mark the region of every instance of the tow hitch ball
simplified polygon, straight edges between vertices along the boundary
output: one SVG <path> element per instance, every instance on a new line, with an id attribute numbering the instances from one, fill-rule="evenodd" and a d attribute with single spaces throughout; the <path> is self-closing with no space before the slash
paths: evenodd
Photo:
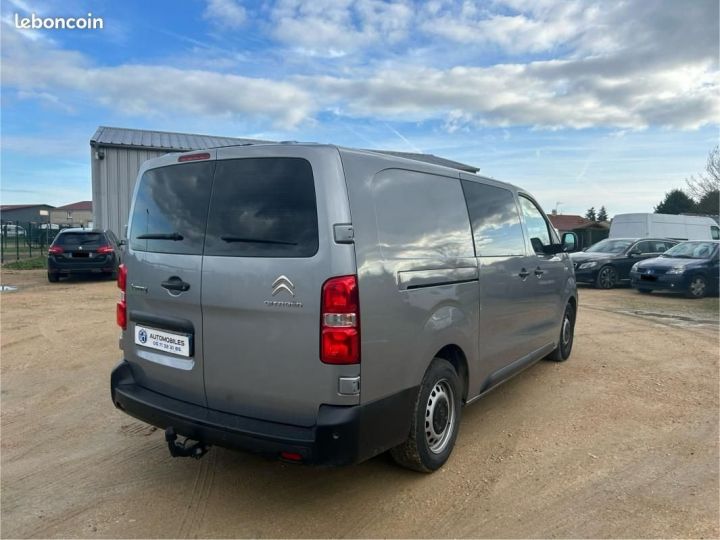
<path id="1" fill-rule="evenodd" d="M 195 459 L 199 459 L 205 455 L 211 446 L 201 442 L 197 442 L 191 446 L 186 446 L 188 439 L 181 443 L 177 442 L 177 435 L 175 432 L 173 427 L 168 427 L 165 431 L 165 439 L 168 445 L 169 450 L 172 457 L 191 457 Z"/>

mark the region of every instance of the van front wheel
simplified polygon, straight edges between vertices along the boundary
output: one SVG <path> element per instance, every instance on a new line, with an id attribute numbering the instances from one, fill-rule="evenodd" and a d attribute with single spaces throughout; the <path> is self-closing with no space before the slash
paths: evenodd
<path id="1" fill-rule="evenodd" d="M 576 313 L 573 304 L 568 301 L 564 313 L 559 337 L 558 346 L 546 357 L 550 360 L 560 362 L 567 360 L 571 354 L 574 337 L 575 317 Z"/>
<path id="2" fill-rule="evenodd" d="M 392 457 L 400 465 L 421 472 L 432 472 L 441 467 L 448 459 L 454 446 L 458 431 L 462 405 L 460 380 L 453 366 L 446 359 L 434 358 L 422 381 L 414 409 L 409 436 L 405 442 L 391 450 Z"/>

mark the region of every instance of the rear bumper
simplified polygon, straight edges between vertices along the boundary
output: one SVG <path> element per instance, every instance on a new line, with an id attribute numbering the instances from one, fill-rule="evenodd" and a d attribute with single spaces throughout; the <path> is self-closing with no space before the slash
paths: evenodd
<path id="1" fill-rule="evenodd" d="M 105 257 L 100 260 L 94 260 L 80 259 L 75 261 L 69 260 L 60 262 L 52 257 L 48 257 L 48 270 L 50 273 L 67 274 L 75 274 L 105 272 L 115 272 L 117 264 L 115 257 Z"/>
<path id="2" fill-rule="evenodd" d="M 278 457 L 282 451 L 300 454 L 304 463 L 323 465 L 344 465 L 359 462 L 381 453 L 403 442 L 408 435 L 418 387 L 409 389 L 366 405 L 350 406 L 320 405 L 316 426 L 305 427 L 262 420 L 227 413 L 188 403 L 151 391 L 136 384 L 129 364 L 123 360 L 114 369 L 111 376 L 111 396 L 115 406 L 131 416 L 162 429 L 173 427 L 177 434 L 210 444 Z"/>

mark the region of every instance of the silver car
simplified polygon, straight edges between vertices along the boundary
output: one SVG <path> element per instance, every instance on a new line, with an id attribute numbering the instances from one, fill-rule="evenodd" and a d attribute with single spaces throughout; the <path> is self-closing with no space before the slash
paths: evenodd
<path id="1" fill-rule="evenodd" d="M 577 299 L 574 271 L 566 253 L 577 241 L 570 232 L 561 241 L 533 196 L 514 186 L 442 166 L 378 153 L 314 144 L 261 144 L 168 155 L 145 162 L 134 191 L 124 263 L 117 282 L 122 290 L 117 312 L 123 358 L 110 376 L 113 404 L 128 414 L 164 429 L 172 455 L 201 457 L 211 444 L 244 449 L 295 462 L 338 465 L 359 462 L 389 450 L 399 464 L 427 473 L 444 465 L 454 447 L 463 407 L 540 359 L 567 360 L 572 348 Z"/>

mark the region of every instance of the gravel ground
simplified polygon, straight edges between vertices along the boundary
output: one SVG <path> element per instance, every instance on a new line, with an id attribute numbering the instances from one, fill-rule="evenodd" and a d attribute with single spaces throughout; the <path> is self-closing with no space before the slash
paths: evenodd
<path id="1" fill-rule="evenodd" d="M 582 288 L 574 354 L 566 364 L 539 363 L 465 410 L 455 452 L 443 469 L 429 476 L 398 469 L 385 455 L 349 468 L 319 469 L 271 461 L 215 447 L 202 461 L 170 459 L 161 433 L 113 409 L 109 395 L 109 372 L 119 358 L 114 313 L 117 290 L 112 282 L 75 280 L 49 285 L 42 271 L 2 272 L 2 284 L 18 286 L 18 291 L 0 293 L 2 325 L 1 362 L 1 537 L 707 537 L 719 537 L 719 358 L 717 298 L 694 301 L 668 295 L 641 296 L 630 289 L 603 291 Z"/>

